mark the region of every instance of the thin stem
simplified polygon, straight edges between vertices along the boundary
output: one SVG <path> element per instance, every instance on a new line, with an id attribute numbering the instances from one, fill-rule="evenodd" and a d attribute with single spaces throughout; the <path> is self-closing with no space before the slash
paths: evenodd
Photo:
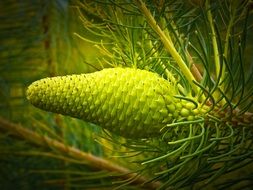
<path id="1" fill-rule="evenodd" d="M 218 42 L 217 42 L 215 29 L 214 22 L 211 11 L 210 6 L 210 1 L 208 0 L 206 2 L 207 18 L 210 25 L 211 30 L 211 34 L 212 44 L 213 48 L 214 60 L 216 75 L 216 79 L 218 79 L 220 74 L 222 71 L 221 76 L 224 76 L 223 72 L 225 72 L 225 70 L 223 68 L 221 72 L 221 68 L 220 57 L 219 55 Z M 219 99 L 220 93 L 216 91 L 214 93 L 214 97 L 216 100 Z M 225 105 L 226 103 L 225 99 L 223 97 L 220 104 Z M 223 92 L 224 90 L 224 85 L 222 85 L 218 84 L 218 85 Z M 222 83 L 223 79 L 221 77 L 219 81 Z"/>
<path id="2" fill-rule="evenodd" d="M 214 25 L 212 14 L 210 8 L 210 4 L 209 0 L 207 0 L 206 3 L 207 16 L 211 29 L 211 36 L 213 48 L 214 56 L 214 61 L 216 72 L 216 78 L 218 78 L 220 71 L 220 65 L 221 67 L 219 57 L 218 45 L 217 43 L 215 30 Z"/>
<path id="3" fill-rule="evenodd" d="M 232 12 L 231 19 L 229 19 L 229 22 L 226 34 L 224 48 L 224 56 L 226 60 L 228 58 L 228 54 L 229 40 L 231 33 L 232 27 L 234 23 L 235 14 L 234 11 L 230 11 Z M 224 77 L 224 72 L 221 74 L 223 74 L 221 78 L 222 80 Z M 225 68 L 226 67 L 222 68 L 225 69 Z"/>
<path id="4" fill-rule="evenodd" d="M 162 62 L 160 58 L 159 57 L 159 62 L 161 66 L 164 70 L 167 77 L 173 84 L 176 84 L 176 79 L 170 71 L 169 73 L 169 71 L 166 67 L 164 63 Z M 154 48 L 152 48 L 153 45 L 150 39 L 147 44 L 151 50 L 152 54 L 156 56 L 157 57 L 159 56 L 156 50 L 154 50 Z M 177 86 L 180 92 L 184 94 L 185 94 L 185 90 L 181 84 L 177 84 Z"/>
<path id="5" fill-rule="evenodd" d="M 126 168 L 104 159 L 82 151 L 73 147 L 69 146 L 51 138 L 37 133 L 20 125 L 12 123 L 0 117 L 0 129 L 10 132 L 13 135 L 26 140 L 34 144 L 44 147 L 50 148 L 58 151 L 78 160 L 85 160 L 89 166 L 96 169 L 119 173 L 119 177 L 124 179 L 128 179 L 135 178 L 135 180 L 131 183 L 142 185 L 149 189 L 156 189 L 160 187 L 162 183 L 158 182 L 159 181 L 146 183 L 149 179 L 146 178 L 137 173 L 133 172 Z"/>
<path id="6" fill-rule="evenodd" d="M 136 3 L 140 10 L 144 15 L 145 16 L 147 21 L 153 30 L 158 34 L 166 49 L 171 55 L 174 59 L 189 82 L 193 90 L 197 95 L 199 91 L 199 90 L 195 84 L 192 82 L 196 80 L 195 79 L 190 70 L 176 49 L 174 45 L 171 41 L 171 38 L 166 36 L 166 35 L 161 29 L 150 12 L 147 8 L 145 4 L 145 3 L 142 2 L 142 0 L 136 0 Z"/>

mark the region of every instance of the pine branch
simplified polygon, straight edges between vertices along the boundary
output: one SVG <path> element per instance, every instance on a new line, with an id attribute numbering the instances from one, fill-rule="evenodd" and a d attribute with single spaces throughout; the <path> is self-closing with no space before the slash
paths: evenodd
<path id="1" fill-rule="evenodd" d="M 167 37 L 166 35 L 159 26 L 154 18 L 144 3 L 140 0 L 137 0 L 135 1 L 138 6 L 140 10 L 143 14 L 147 20 L 147 21 L 151 27 L 159 36 L 164 45 L 167 50 L 175 60 L 179 66 L 181 70 L 184 74 L 187 79 L 191 85 L 192 88 L 197 95 L 199 91 L 199 90 L 195 84 L 192 82 L 197 80 L 195 78 L 193 75 L 190 70 L 186 65 L 184 60 L 183 60 L 181 56 L 176 49 L 170 37 Z"/>
<path id="2" fill-rule="evenodd" d="M 156 189 L 160 187 L 161 183 L 157 181 L 155 182 L 150 181 L 149 179 L 124 167 L 104 159 L 82 151 L 58 141 L 46 136 L 41 135 L 22 126 L 23 125 L 13 123 L 1 117 L 0 118 L 0 129 L 13 135 L 24 140 L 28 141 L 33 144 L 39 146 L 47 148 L 54 149 L 64 154 L 68 155 L 68 156 L 77 160 L 85 160 L 90 167 L 95 169 L 118 173 L 119 175 L 118 177 L 125 180 L 134 179 L 131 183 L 137 185 L 139 185 L 148 189 Z"/>
<path id="3" fill-rule="evenodd" d="M 245 51 L 246 38 L 249 43 L 252 37 L 248 31 L 252 24 L 252 15 L 248 18 L 250 0 L 242 1 L 227 0 L 219 2 L 211 1 L 205 6 L 203 2 L 194 1 L 202 6 L 191 5 L 187 2 L 181 1 L 146 1 L 142 0 L 126 1 L 104 1 L 82 2 L 78 0 L 71 3 L 76 4 L 80 13 L 86 15 L 81 18 L 86 33 L 84 34 L 75 28 L 74 32 L 82 39 L 88 42 L 89 48 L 84 50 L 86 55 L 91 55 L 85 50 L 90 49 L 90 43 L 95 45 L 102 55 L 96 56 L 103 67 L 106 63 L 113 67 L 134 67 L 155 72 L 177 85 L 182 96 L 176 96 L 181 100 L 187 99 L 189 92 L 198 92 L 206 97 L 206 104 L 210 110 L 203 118 L 188 122 L 181 121 L 166 125 L 164 135 L 156 139 L 124 139 L 124 143 L 118 136 L 106 136 L 112 152 L 103 151 L 107 155 L 120 157 L 117 161 L 125 163 L 124 158 L 131 159 L 136 165 L 131 164 L 128 168 L 137 166 L 136 173 L 118 164 L 106 160 L 70 146 L 64 141 L 73 141 L 80 144 L 84 142 L 80 133 L 84 128 L 76 124 L 75 129 L 72 123 L 64 123 L 62 138 L 57 138 L 59 132 L 50 126 L 49 131 L 42 128 L 44 134 L 53 131 L 49 138 L 41 133 L 0 118 L 0 129 L 4 131 L 0 136 L 11 135 L 21 140 L 21 144 L 27 142 L 37 148 L 35 155 L 46 156 L 63 161 L 71 167 L 64 167 L 60 172 L 71 169 L 73 161 L 81 162 L 89 166 L 87 173 L 92 174 L 93 168 L 114 180 L 116 188 L 129 184 L 147 189 L 164 189 L 172 186 L 178 189 L 187 186 L 194 188 L 196 183 L 202 183 L 203 187 L 208 183 L 216 183 L 218 178 L 225 184 L 221 176 L 252 162 L 252 134 L 253 130 L 252 97 L 253 91 L 252 85 L 251 56 Z M 42 44 L 44 55 L 42 61 L 46 58 L 50 66 L 50 59 L 57 60 L 55 67 L 48 67 L 47 75 L 54 75 L 81 72 L 80 67 L 79 55 L 73 54 L 78 60 L 68 59 L 64 55 L 72 54 L 64 44 L 59 44 L 57 51 L 52 50 L 52 45 L 47 48 Z M 62 23 L 69 23 L 68 19 L 63 19 L 59 16 L 49 16 L 44 21 L 33 25 L 42 27 L 43 35 L 47 34 L 46 28 L 50 26 L 50 39 L 70 39 L 61 27 Z M 2 67 L 3 76 L 21 84 L 16 74 L 10 75 L 7 71 L 17 70 L 27 83 L 42 77 L 36 72 L 32 72 L 34 77 L 28 76 L 31 72 L 24 67 L 24 75 L 19 70 L 26 64 L 16 64 L 9 70 Z M 2 152 L 12 155 L 15 161 L 15 155 L 33 156 L 32 150 L 20 152 L 15 143 L 5 148 L 5 137 Z M 54 179 L 47 175 L 46 183 L 57 184 L 65 184 L 68 180 L 68 174 L 61 179 Z M 21 31 L 18 35 L 27 40 L 23 43 L 30 47 L 30 40 Z M 41 68 L 41 62 L 37 61 L 26 68 Z M 15 109 L 11 105 L 3 108 L 2 113 L 9 111 L 13 113 Z M 15 62 L 28 54 L 23 52 L 15 56 Z M 32 172 L 48 172 L 46 164 L 40 169 Z M 89 152 L 93 152 L 93 141 L 86 146 Z M 239 178 L 235 175 L 229 184 L 233 186 Z M 102 177 L 96 176 L 101 186 L 105 184 Z M 48 123 L 50 119 L 44 117 L 38 121 Z M 43 148 L 53 152 L 49 154 L 43 153 Z M 4 36 L 11 37 L 9 28 Z M 8 103 L 16 100 L 8 96 Z M 59 62 L 61 71 L 55 71 Z M 94 181 L 89 184 L 96 186 L 100 185 Z M 73 176 L 73 186 L 78 177 Z M 50 168 L 50 172 L 57 172 L 55 168 Z M 78 168 L 78 172 L 83 173 L 87 172 Z M 16 90 L 16 86 L 10 86 L 11 90 Z M 32 120 L 27 120 L 28 124 L 34 124 Z M 38 160 L 34 158 L 34 164 L 38 165 Z M 62 15 L 69 15 L 62 9 Z M 241 177 L 251 177 L 245 173 Z M 150 179 L 142 176 L 150 174 Z M 8 43 L 8 47 L 17 46 Z M 36 113 L 32 113 L 32 117 L 36 118 Z M 24 20 L 19 20 L 21 27 Z M 161 181 L 152 183 L 153 179 Z M 30 52 L 32 56 L 34 61 L 34 53 Z M 49 40 L 52 44 L 57 41 Z M 7 66 L 9 60 L 5 58 Z M 15 151 L 9 148 L 14 146 Z M 8 48 L 5 53 L 9 55 Z M 62 125 L 56 122 L 56 126 Z M 103 152 L 99 147 L 99 153 Z M 55 177 L 60 178 L 61 174 Z M 22 181 L 22 176 L 18 176 Z"/>

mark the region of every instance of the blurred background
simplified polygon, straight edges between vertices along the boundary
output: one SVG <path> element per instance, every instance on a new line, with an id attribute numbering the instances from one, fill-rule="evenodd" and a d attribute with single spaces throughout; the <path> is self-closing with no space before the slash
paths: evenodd
<path id="1" fill-rule="evenodd" d="M 70 74 L 75 73 L 85 73 L 94 71 L 98 68 L 102 68 L 96 63 L 97 52 L 93 46 L 74 35 L 74 33 L 87 36 L 75 5 L 79 2 L 72 0 L 55 0 L 51 1 L 39 0 L 28 0 L 24 1 L 14 0 L 4 0 L 0 2 L 0 116 L 10 121 L 22 124 L 26 127 L 34 130 L 41 134 L 47 135 L 78 148 L 99 155 L 103 155 L 102 147 L 91 138 L 91 131 L 100 131 L 95 127 L 74 119 L 45 112 L 35 108 L 28 103 L 25 96 L 27 86 L 36 80 L 45 77 Z M 66 182 L 58 181 L 46 181 L 60 175 L 54 173 L 50 173 L 51 170 L 68 170 L 64 158 L 55 158 L 57 154 L 50 155 L 50 150 L 42 150 L 32 145 L 28 142 L 21 140 L 0 130 L 0 189 L 56 189 L 55 185 L 42 185 L 48 183 L 57 184 L 58 188 L 62 189 L 64 185 L 58 185 Z M 78 169 L 85 171 L 81 164 Z M 68 167 L 78 167 L 74 165 Z M 95 63 L 92 65 L 87 63 Z"/>

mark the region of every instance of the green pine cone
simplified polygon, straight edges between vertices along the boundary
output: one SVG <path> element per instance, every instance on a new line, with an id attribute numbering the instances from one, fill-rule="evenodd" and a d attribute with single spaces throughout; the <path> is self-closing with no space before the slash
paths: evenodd
<path id="1" fill-rule="evenodd" d="M 111 68 L 89 74 L 72 75 L 47 78 L 36 81 L 28 87 L 27 94 L 27 98 L 33 105 L 44 110 L 74 117 L 97 124 L 111 132 L 118 134 L 125 137 L 136 138 L 155 136 L 159 135 L 161 129 L 167 124 L 172 122 L 172 120 L 180 118 L 193 119 L 196 114 L 198 114 L 198 109 L 195 109 L 193 104 L 189 102 L 180 100 L 173 97 L 176 93 L 175 86 L 168 81 L 162 78 L 157 74 L 143 70 L 128 68 Z"/>

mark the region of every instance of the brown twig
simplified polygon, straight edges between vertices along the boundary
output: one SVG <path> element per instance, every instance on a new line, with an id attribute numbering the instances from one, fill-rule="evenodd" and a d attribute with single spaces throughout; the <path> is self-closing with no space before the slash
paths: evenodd
<path id="1" fill-rule="evenodd" d="M 0 117 L 0 129 L 8 132 L 15 136 L 26 140 L 36 145 L 54 149 L 67 155 L 73 158 L 80 160 L 85 160 L 89 166 L 95 169 L 104 170 L 111 172 L 119 173 L 119 177 L 127 180 L 129 179 L 133 179 L 132 184 L 140 185 L 146 189 L 156 189 L 160 187 L 161 183 L 157 181 L 155 182 L 148 182 L 147 178 L 137 173 L 133 172 L 126 168 L 104 159 L 82 151 L 76 148 L 70 146 L 46 136 L 44 136 L 22 126 L 23 125 L 12 123 L 5 119 Z"/>

